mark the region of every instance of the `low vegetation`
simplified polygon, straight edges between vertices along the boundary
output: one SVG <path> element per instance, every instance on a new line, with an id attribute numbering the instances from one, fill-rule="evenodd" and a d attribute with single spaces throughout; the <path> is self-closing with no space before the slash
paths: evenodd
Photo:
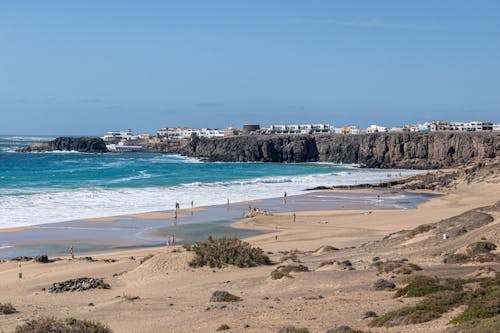
<path id="1" fill-rule="evenodd" d="M 445 313 L 459 306 L 465 306 L 465 311 L 450 321 L 458 327 L 468 327 L 473 323 L 480 325 L 493 325 L 498 322 L 497 318 L 500 314 L 500 273 L 493 278 L 471 279 L 467 280 L 457 279 L 451 279 L 441 280 L 437 278 L 422 276 L 416 277 L 410 281 L 408 285 L 397 292 L 395 296 L 418 297 L 426 296 L 423 300 L 414 306 L 408 306 L 385 314 L 373 320 L 368 325 L 378 327 L 382 326 L 389 327 L 398 325 L 415 324 L 430 321 L 439 318 Z"/>
<path id="2" fill-rule="evenodd" d="M 376 267 L 380 274 L 385 273 L 390 274 L 406 275 L 410 274 L 415 271 L 421 271 L 422 269 L 421 267 L 413 263 L 411 263 L 406 260 L 402 259 L 403 260 L 389 260 L 383 261 L 377 260 L 372 263 L 371 266 Z"/>
<path id="3" fill-rule="evenodd" d="M 211 302 L 237 302 L 242 300 L 241 298 L 226 291 L 214 291 L 210 299 Z"/>
<path id="4" fill-rule="evenodd" d="M 17 313 L 17 311 L 15 307 L 10 303 L 0 303 L 0 314 L 6 315 L 11 314 Z"/>
<path id="5" fill-rule="evenodd" d="M 140 264 L 142 264 L 147 261 L 153 257 L 155 256 L 153 254 L 149 254 L 147 255 L 140 260 Z"/>
<path id="6" fill-rule="evenodd" d="M 421 225 L 412 230 L 408 232 L 406 236 L 409 238 L 412 238 L 419 234 L 421 234 L 429 231 L 436 228 L 436 226 L 435 225 L 427 224 L 423 224 L 425 225 Z"/>
<path id="7" fill-rule="evenodd" d="M 283 265 L 279 266 L 274 270 L 271 273 L 271 279 L 275 279 L 273 280 L 284 278 L 282 277 L 287 277 L 291 278 L 293 277 L 289 274 L 292 272 L 308 272 L 309 268 L 308 267 L 301 264 L 297 265 Z"/>
<path id="8" fill-rule="evenodd" d="M 217 328 L 216 331 L 222 331 L 230 329 L 230 325 L 229 327 L 227 324 L 223 324 Z"/>
<path id="9" fill-rule="evenodd" d="M 476 242 L 469 245 L 466 250 L 466 253 L 460 253 L 450 254 L 444 259 L 444 263 L 451 264 L 461 264 L 471 262 L 477 262 L 481 263 L 488 262 L 500 262 L 500 256 L 496 254 L 490 252 L 496 250 L 497 246 L 493 243 L 484 241 L 479 241 L 481 242 Z"/>
<path id="10" fill-rule="evenodd" d="M 60 333 L 112 333 L 111 329 L 105 325 L 94 321 L 80 320 L 73 318 L 61 319 L 57 319 L 53 317 L 42 317 L 40 318 L 26 321 L 25 324 L 17 326 L 15 329 L 15 333 L 39 333 L 43 332 Z"/>
<path id="11" fill-rule="evenodd" d="M 284 253 L 283 254 L 280 258 L 280 262 L 282 263 L 288 260 L 298 263 L 300 263 L 301 262 L 299 258 L 298 257 L 299 252 L 296 248 L 295 250 L 288 251 Z"/>
<path id="12" fill-rule="evenodd" d="M 396 293 L 395 297 L 399 297 L 403 296 L 410 297 L 422 297 L 434 293 L 441 291 L 445 291 L 449 290 L 454 291 L 461 291 L 463 285 L 465 281 L 461 280 L 452 279 L 448 279 L 442 280 L 436 277 L 422 276 L 416 276 L 403 288 L 399 289 Z"/>
<path id="13" fill-rule="evenodd" d="M 500 326 L 500 316 L 497 316 L 485 319 L 477 320 L 471 320 L 460 324 L 452 328 L 451 328 L 446 332 L 450 333 L 465 333 L 463 332 L 472 333 L 498 333 Z"/>
<path id="14" fill-rule="evenodd" d="M 353 270 L 355 269 L 352 264 L 351 261 L 347 260 L 340 261 L 338 260 L 328 260 L 320 263 L 321 264 L 317 267 L 320 268 L 325 266 L 329 266 L 333 265 L 336 266 L 340 269 L 347 270 Z"/>
<path id="15" fill-rule="evenodd" d="M 193 244 L 190 249 L 195 252 L 195 257 L 188 263 L 192 267 L 202 267 L 207 265 L 212 268 L 216 267 L 220 268 L 226 265 L 233 265 L 241 268 L 262 265 L 268 265 L 272 263 L 269 258 L 262 249 L 252 247 L 248 242 L 242 241 L 236 238 L 221 237 L 220 239 L 214 240 L 210 238 L 205 242 Z"/>

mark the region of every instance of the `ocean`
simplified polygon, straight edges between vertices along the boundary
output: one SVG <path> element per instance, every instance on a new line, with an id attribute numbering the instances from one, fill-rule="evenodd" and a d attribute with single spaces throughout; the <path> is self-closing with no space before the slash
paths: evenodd
<path id="1" fill-rule="evenodd" d="M 292 164 L 270 163 L 221 163 L 201 162 L 195 159 L 172 155 L 143 153 L 109 154 L 90 154 L 71 152 L 29 153 L 15 153 L 15 149 L 35 141 L 48 140 L 52 137 L 20 136 L 0 136 L 0 228 L 8 228 L 144 212 L 174 209 L 177 201 L 182 208 L 191 207 L 191 200 L 195 207 L 222 204 L 240 201 L 281 197 L 285 192 L 289 195 L 303 194 L 305 189 L 318 186 L 349 185 L 364 183 L 375 183 L 399 176 L 406 176 L 419 172 L 414 170 L 390 170 L 364 169 L 349 165 L 339 165 L 328 163 L 302 163 Z"/>

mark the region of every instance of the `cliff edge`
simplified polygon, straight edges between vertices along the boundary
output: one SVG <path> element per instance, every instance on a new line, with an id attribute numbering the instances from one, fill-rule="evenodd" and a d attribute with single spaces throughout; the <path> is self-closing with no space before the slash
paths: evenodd
<path id="1" fill-rule="evenodd" d="M 473 160 L 488 159 L 500 156 L 500 133 L 493 132 L 483 133 L 384 133 L 353 135 L 300 135 L 278 136 L 242 136 L 217 139 L 195 138 L 188 144 L 175 152 L 186 156 L 200 158 L 211 161 L 242 162 L 326 162 L 350 164 L 360 164 L 367 167 L 380 168 L 433 169 L 462 165 Z"/>

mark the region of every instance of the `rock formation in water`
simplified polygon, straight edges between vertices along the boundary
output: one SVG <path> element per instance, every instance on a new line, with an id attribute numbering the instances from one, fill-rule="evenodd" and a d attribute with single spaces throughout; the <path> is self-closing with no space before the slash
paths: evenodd
<path id="1" fill-rule="evenodd" d="M 57 151 L 73 151 L 89 153 L 103 153 L 108 151 L 105 143 L 101 138 L 97 137 L 59 137 L 51 141 L 45 142 L 37 142 L 33 143 L 27 147 L 22 148 L 17 151 L 24 152 L 34 152 Z"/>
<path id="2" fill-rule="evenodd" d="M 430 169 L 458 166 L 475 159 L 492 158 L 500 156 L 500 133 L 493 132 L 483 133 L 453 133 L 437 132 L 435 133 L 383 133 L 356 135 L 315 135 L 263 136 L 241 136 L 217 139 L 195 138 L 187 145 L 174 151 L 186 156 L 200 158 L 212 161 L 244 162 L 251 161 L 274 162 L 327 162 L 351 164 L 360 164 L 367 167 L 390 168 L 407 168 Z"/>

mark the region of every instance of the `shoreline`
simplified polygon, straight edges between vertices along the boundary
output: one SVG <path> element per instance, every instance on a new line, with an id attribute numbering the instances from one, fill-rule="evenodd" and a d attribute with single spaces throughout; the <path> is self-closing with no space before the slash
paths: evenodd
<path id="1" fill-rule="evenodd" d="M 404 204 L 406 209 L 416 207 L 421 201 L 425 201 L 436 194 L 414 193 L 407 191 L 382 189 L 367 191 L 309 191 L 299 195 L 289 196 L 287 205 L 282 203 L 283 198 L 278 198 L 236 202 L 229 205 L 217 205 L 180 209 L 175 220 L 175 211 L 162 211 L 107 217 L 41 225 L 35 227 L 17 228 L 10 231 L 8 235 L 0 229 L 0 245 L 11 246 L 0 251 L 0 257 L 7 258 L 19 255 L 37 255 L 43 253 L 57 256 L 64 255 L 68 247 L 72 245 L 81 253 L 90 254 L 111 251 L 116 248 L 163 246 L 168 235 L 174 233 L 178 235 L 178 241 L 183 243 L 204 240 L 209 234 L 220 235 L 233 235 L 243 238 L 253 237 L 270 231 L 241 227 L 239 223 L 243 214 L 248 213 L 248 206 L 253 206 L 268 211 L 272 214 L 288 214 L 293 211 L 302 212 L 313 209 L 327 212 L 332 204 L 339 210 L 357 209 L 367 211 L 393 209 L 398 209 L 398 195 L 402 195 L 409 200 Z M 376 202 L 376 192 L 387 200 Z"/>
<path id="2" fill-rule="evenodd" d="M 7 232 L 13 232 L 22 230 L 35 229 L 49 227 L 53 225 L 73 223 L 82 221 L 93 222 L 112 222 L 122 220 L 127 217 L 147 219 L 170 219 L 175 217 L 175 210 L 153 210 L 149 211 L 111 215 L 105 215 L 93 217 L 62 221 L 10 227 L 0 227 L 0 233 Z M 325 191 L 343 193 L 356 193 L 365 194 L 372 193 L 374 191 L 400 190 L 386 185 L 393 182 L 398 183 L 402 183 L 419 175 L 421 173 L 417 173 L 401 177 L 394 177 L 392 181 L 376 182 L 371 182 L 352 185 L 324 186 L 320 186 L 316 188 L 304 188 L 301 194 L 292 195 L 295 196 L 305 195 L 309 192 Z M 269 198 L 261 198 L 245 200 L 240 200 L 230 203 L 233 205 L 260 203 L 269 200 L 275 200 L 282 199 L 282 197 L 271 197 Z M 222 206 L 225 204 L 216 204 L 196 206 L 188 208 L 181 208 L 177 212 L 195 212 L 205 210 L 215 206 Z M 416 189 L 412 189 L 409 193 L 433 194 L 442 195 L 443 193 L 433 190 Z M 316 163 L 337 165 L 342 166 L 341 164 L 326 162 L 307 162 L 312 164 Z M 424 171 L 431 172 L 435 172 L 435 170 L 404 170 L 407 171 L 419 171 L 423 173 Z M 386 169 L 389 171 L 400 170 L 398 169 Z M 184 157 L 175 153 L 171 155 Z"/>
<path id="3" fill-rule="evenodd" d="M 245 238 L 253 246 L 262 248 L 276 265 L 245 268 L 230 266 L 219 268 L 195 268 L 188 265 L 194 254 L 180 247 L 131 248 L 92 254 L 92 261 L 78 253 L 73 261 L 67 255 L 52 263 L 21 262 L 0 261 L 0 292 L 3 302 L 11 302 L 19 312 L 15 315 L 0 316 L 0 326 L 8 331 L 34 316 L 74 317 L 104 323 L 117 333 L 150 332 L 159 333 L 171 326 L 177 332 L 213 332 L 224 323 L 234 332 L 258 333 L 278 331 L 285 326 L 306 327 L 312 332 L 324 332 L 333 327 L 347 325 L 355 329 L 377 333 L 396 332 L 438 333 L 450 329 L 450 322 L 463 308 L 453 310 L 432 321 L 392 327 L 369 327 L 370 320 L 363 315 L 370 310 L 381 316 L 388 312 L 415 305 L 420 299 L 394 296 L 394 291 L 374 290 L 374 283 L 380 279 L 391 281 L 400 289 L 410 276 L 421 275 L 441 278 L 466 278 L 500 270 L 500 262 L 454 264 L 442 262 L 448 253 L 459 253 L 473 243 L 484 239 L 500 245 L 499 227 L 500 223 L 500 177 L 479 182 L 459 181 L 458 186 L 444 195 L 437 195 L 411 209 L 373 209 L 369 214 L 365 209 L 317 210 L 314 205 L 306 205 L 310 210 L 278 212 L 237 221 L 234 226 L 264 230 L 269 233 Z M 441 223 L 451 218 L 445 225 L 465 223 L 460 215 L 476 209 L 482 213 L 471 216 L 473 220 L 485 213 L 491 215 L 491 223 L 472 227 L 464 234 L 453 235 L 450 239 L 442 240 L 440 227 L 408 239 L 407 232 L 423 224 Z M 46 290 L 53 284 L 82 276 L 103 278 L 112 288 L 108 290 L 96 289 L 83 292 L 50 293 Z M 395 261 L 407 262 L 420 267 L 421 271 L 408 273 L 381 272 L 372 264 L 375 256 L 380 258 L 380 262 Z M 273 279 L 270 274 L 281 265 L 304 265 L 308 271 L 291 273 L 289 278 Z M 213 292 L 223 290 L 240 297 L 242 301 L 231 303 L 216 303 L 209 301 Z M 330 191 L 316 192 L 315 200 L 322 200 Z M 331 197 L 342 197 L 346 191 L 331 191 Z M 283 259 L 290 251 L 297 254 L 296 261 L 290 257 Z M 362 193 L 346 193 L 353 197 L 367 195 Z M 372 200 L 380 192 L 370 191 Z M 22 281 L 17 276 L 21 268 L 23 275 Z M 495 207 L 479 209 L 495 203 Z"/>

